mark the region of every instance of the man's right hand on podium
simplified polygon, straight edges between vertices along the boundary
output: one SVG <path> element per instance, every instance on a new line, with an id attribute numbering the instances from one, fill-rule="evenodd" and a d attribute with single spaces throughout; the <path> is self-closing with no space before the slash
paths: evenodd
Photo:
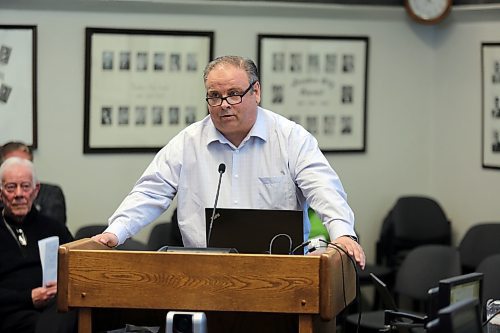
<path id="1" fill-rule="evenodd" d="M 104 233 L 93 236 L 92 239 L 93 240 L 100 243 L 112 248 L 117 246 L 118 244 L 118 238 L 115 234 L 108 232 L 104 232 Z"/>

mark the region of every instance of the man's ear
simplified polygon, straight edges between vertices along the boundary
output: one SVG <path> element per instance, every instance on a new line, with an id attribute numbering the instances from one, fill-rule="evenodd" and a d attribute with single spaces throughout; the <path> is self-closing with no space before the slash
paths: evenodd
<path id="1" fill-rule="evenodd" d="M 38 194 L 40 189 L 40 183 L 37 183 L 35 186 L 34 195 L 34 197 L 35 199 Z"/>
<path id="2" fill-rule="evenodd" d="M 255 84 L 253 89 L 256 96 L 256 100 L 257 104 L 260 104 L 261 98 L 261 88 L 260 83 L 258 80 Z"/>

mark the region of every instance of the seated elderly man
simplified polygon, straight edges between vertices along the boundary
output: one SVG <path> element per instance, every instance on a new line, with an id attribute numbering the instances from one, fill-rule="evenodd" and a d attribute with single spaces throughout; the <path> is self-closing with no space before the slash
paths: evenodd
<path id="1" fill-rule="evenodd" d="M 63 224 L 66 224 L 66 208 L 65 197 L 62 190 L 58 185 L 45 183 L 41 182 L 40 185 L 38 194 L 33 205 L 41 214 L 56 220 Z M 9 157 L 18 157 L 29 160 L 33 163 L 33 153 L 30 147 L 22 142 L 16 141 L 12 141 L 6 143 L 0 147 L 0 164 Z M 0 201 L 0 209 L 3 207 Z"/>
<path id="2" fill-rule="evenodd" d="M 1 200 L 4 206 L 0 220 L 0 332 L 24 332 L 28 333 L 55 332 L 61 333 L 74 332 L 76 328 L 76 318 L 74 313 L 57 313 L 55 302 L 57 287 L 55 281 L 42 285 L 42 271 L 38 245 L 39 240 L 52 236 L 58 236 L 61 244 L 74 240 L 69 231 L 63 224 L 42 215 L 32 206 L 39 190 L 39 185 L 32 162 L 18 157 L 11 157 L 4 161 L 0 167 L 0 184 Z"/>

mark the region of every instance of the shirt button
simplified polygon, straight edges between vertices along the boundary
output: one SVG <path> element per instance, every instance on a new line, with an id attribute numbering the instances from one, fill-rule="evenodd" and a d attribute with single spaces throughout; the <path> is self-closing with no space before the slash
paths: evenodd
<path id="1" fill-rule="evenodd" d="M 238 204 L 238 201 L 236 200 L 235 199 L 234 204 Z"/>
<path id="2" fill-rule="evenodd" d="M 239 178 L 239 175 L 237 174 L 233 177 L 238 178 Z"/>

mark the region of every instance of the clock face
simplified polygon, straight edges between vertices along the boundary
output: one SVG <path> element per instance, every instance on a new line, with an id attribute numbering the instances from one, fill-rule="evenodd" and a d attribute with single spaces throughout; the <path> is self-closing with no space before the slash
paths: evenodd
<path id="1" fill-rule="evenodd" d="M 407 0 L 407 7 L 411 14 L 415 15 L 417 19 L 430 22 L 443 18 L 451 6 L 451 0 Z"/>

